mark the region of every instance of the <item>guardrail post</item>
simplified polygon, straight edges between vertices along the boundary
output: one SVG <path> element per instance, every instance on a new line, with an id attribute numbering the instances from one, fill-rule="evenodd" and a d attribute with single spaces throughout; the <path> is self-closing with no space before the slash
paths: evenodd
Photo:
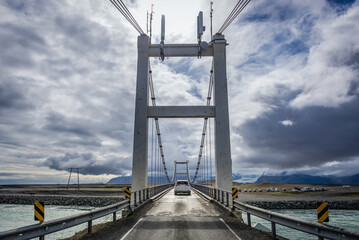
<path id="1" fill-rule="evenodd" d="M 92 220 L 88 221 L 88 233 L 91 233 L 92 231 Z"/>
<path id="2" fill-rule="evenodd" d="M 116 220 L 116 212 L 113 212 L 113 222 L 117 221 Z"/>
<path id="3" fill-rule="evenodd" d="M 221 189 L 221 203 L 224 204 L 224 193 Z"/>
<path id="4" fill-rule="evenodd" d="M 143 189 L 143 200 L 145 203 L 146 199 L 146 189 Z"/>
<path id="5" fill-rule="evenodd" d="M 143 190 L 141 190 L 137 193 L 139 193 L 139 201 L 138 201 L 140 205 L 142 202 L 141 195 L 141 191 Z"/>
<path id="6" fill-rule="evenodd" d="M 251 220 L 250 213 L 247 212 L 247 216 L 248 226 L 251 227 Z"/>
<path id="7" fill-rule="evenodd" d="M 276 224 L 273 222 L 271 222 L 272 234 L 272 235 L 275 239 L 276 235 Z"/>
<path id="8" fill-rule="evenodd" d="M 39 237 L 39 240 L 45 240 L 45 235 L 43 235 Z"/>
<path id="9" fill-rule="evenodd" d="M 146 199 L 149 199 L 149 188 L 147 188 L 146 193 Z"/>
<path id="10" fill-rule="evenodd" d="M 229 207 L 229 194 L 230 193 L 226 192 L 226 199 L 227 197 L 226 207 Z"/>
<path id="11" fill-rule="evenodd" d="M 318 235 L 318 240 L 324 240 L 324 238 L 319 236 Z"/>
<path id="12" fill-rule="evenodd" d="M 134 194 L 134 206 L 137 206 L 137 195 L 135 191 Z"/>

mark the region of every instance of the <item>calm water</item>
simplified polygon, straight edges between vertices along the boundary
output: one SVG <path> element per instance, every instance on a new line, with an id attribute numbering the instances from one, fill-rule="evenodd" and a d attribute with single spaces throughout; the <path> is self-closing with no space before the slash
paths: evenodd
<path id="1" fill-rule="evenodd" d="M 16 228 L 34 224 L 39 223 L 36 221 L 34 221 L 34 207 L 30 205 L 0 204 L 0 232 Z M 64 217 L 80 213 L 87 212 L 95 207 L 64 206 L 45 206 L 45 220 L 47 221 Z M 55 239 L 64 238 L 72 236 L 77 232 L 87 228 L 87 222 L 68 229 L 50 234 L 46 235 L 45 239 Z M 110 221 L 112 221 L 112 214 L 111 214 L 93 221 L 93 225 Z M 121 215 L 121 212 L 117 212 L 118 219 Z"/>
<path id="2" fill-rule="evenodd" d="M 330 222 L 325 224 L 349 229 L 359 231 L 359 210 L 329 210 L 329 218 Z M 310 239 L 317 240 L 318 237 L 276 224 L 277 235 L 279 235 L 292 240 L 301 240 L 305 239 L 312 240 Z M 315 222 L 317 221 L 317 216 L 316 209 L 307 209 L 285 210 L 280 210 L 276 209 L 271 211 L 273 211 L 287 215 Z M 257 222 L 263 225 L 271 231 L 271 224 L 270 222 L 257 217 L 251 215 L 251 223 L 253 227 Z M 246 213 L 243 213 L 242 216 L 245 223 L 247 223 L 247 217 Z"/>

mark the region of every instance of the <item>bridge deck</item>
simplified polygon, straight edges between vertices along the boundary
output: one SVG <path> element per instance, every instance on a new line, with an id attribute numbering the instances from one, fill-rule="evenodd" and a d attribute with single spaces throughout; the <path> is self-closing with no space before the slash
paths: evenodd
<path id="1" fill-rule="evenodd" d="M 205 201 L 192 191 L 192 196 L 182 195 L 175 196 L 172 190 L 155 203 L 151 209 L 146 214 L 142 215 L 133 227 L 118 239 L 124 240 L 139 239 L 203 239 L 207 240 L 241 239 L 272 239 L 267 235 L 263 234 L 250 228 L 244 224 L 239 223 L 234 217 L 229 217 L 227 212 L 219 210 L 219 207 Z"/>

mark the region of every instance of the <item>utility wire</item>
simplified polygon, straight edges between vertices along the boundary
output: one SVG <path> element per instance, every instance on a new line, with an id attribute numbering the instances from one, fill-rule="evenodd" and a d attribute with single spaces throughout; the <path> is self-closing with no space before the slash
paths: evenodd
<path id="1" fill-rule="evenodd" d="M 217 33 L 222 34 L 225 29 L 234 21 L 241 12 L 248 4 L 251 0 L 239 0 L 238 2 L 230 14 L 225 21 L 221 27 L 218 31 Z"/>
<path id="2" fill-rule="evenodd" d="M 122 0 L 110 0 L 111 2 L 118 10 L 128 21 L 141 35 L 144 34 L 145 34 L 141 27 L 139 25 L 136 20 L 130 12 L 126 6 L 123 2 Z"/>

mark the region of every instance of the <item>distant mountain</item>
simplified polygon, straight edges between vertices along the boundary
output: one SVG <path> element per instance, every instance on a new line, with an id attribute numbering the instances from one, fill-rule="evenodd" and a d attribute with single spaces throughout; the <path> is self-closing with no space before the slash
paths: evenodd
<path id="1" fill-rule="evenodd" d="M 106 184 L 131 184 L 132 182 L 132 176 L 118 176 L 120 177 L 116 177 L 109 180 Z M 162 177 L 157 180 L 159 184 L 160 183 L 168 183 L 168 182 L 166 177 Z M 156 181 L 149 176 L 148 179 L 148 183 L 150 184 L 153 180 L 153 182 Z M 170 180 L 172 180 L 171 178 Z"/>
<path id="2" fill-rule="evenodd" d="M 348 176 L 341 177 L 333 175 L 317 176 L 308 175 L 304 174 L 292 174 L 290 175 L 275 175 L 277 176 L 263 175 L 261 176 L 257 179 L 256 183 L 266 182 L 275 183 L 300 184 L 343 184 L 358 185 L 359 183 L 359 174 Z"/>

